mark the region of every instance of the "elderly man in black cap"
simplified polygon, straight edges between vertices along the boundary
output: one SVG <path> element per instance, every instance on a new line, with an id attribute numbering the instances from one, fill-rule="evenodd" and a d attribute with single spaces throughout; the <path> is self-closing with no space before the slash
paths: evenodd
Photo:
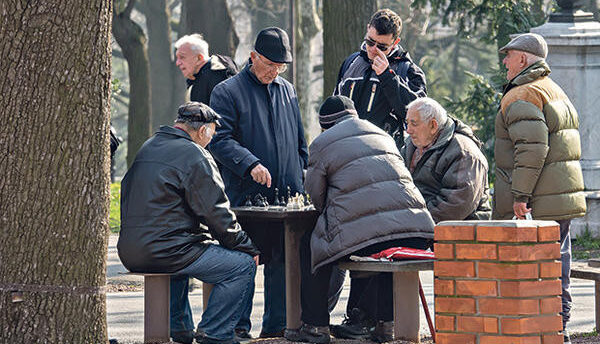
<path id="1" fill-rule="evenodd" d="M 158 273 L 171 273 L 176 275 L 170 282 L 187 284 L 188 275 L 214 285 L 207 307 L 204 311 L 195 335 L 197 343 L 214 343 L 225 344 L 234 342 L 234 327 L 252 295 L 259 251 L 241 228 L 232 212 L 215 162 L 205 147 L 210 141 L 219 122 L 219 116 L 204 103 L 190 102 L 180 106 L 175 126 L 161 126 L 157 133 L 143 145 L 121 183 L 121 229 L 117 247 L 120 258 L 126 268 L 133 272 Z M 180 302 L 171 303 L 171 336 L 175 342 L 191 344 L 194 338 L 192 314 L 186 292 Z M 209 240 L 218 240 L 220 245 L 211 244 Z"/>
<path id="2" fill-rule="evenodd" d="M 565 93 L 556 83 L 549 78 L 550 68 L 546 63 L 547 45 L 543 37 L 537 34 L 527 33 L 514 38 L 499 51 L 507 54 L 503 61 L 507 69 L 507 83 L 495 122 L 495 145 L 496 177 L 492 218 L 497 219 L 524 218 L 530 213 L 535 220 L 556 220 L 560 226 L 562 273 L 562 304 L 563 330 L 570 319 L 571 297 L 569 290 L 570 278 L 571 248 L 569 231 L 571 219 L 585 215 L 586 210 L 583 177 L 579 161 L 581 152 L 577 112 Z M 564 343 L 570 343 L 566 330 Z"/>
<path id="3" fill-rule="evenodd" d="M 292 57 L 287 34 L 281 28 L 271 27 L 262 30 L 258 35 L 247 66 L 237 75 L 218 84 L 211 95 L 211 107 L 222 116 L 222 124 L 209 148 L 216 160 L 221 163 L 226 192 L 233 206 L 242 206 L 248 196 L 253 198 L 260 193 L 272 205 L 275 200 L 275 188 L 286 190 L 288 186 L 293 194 L 303 192 L 303 171 L 307 165 L 307 151 L 296 92 L 289 82 L 279 76 L 292 61 Z M 264 272 L 265 300 L 261 337 L 281 336 L 285 327 L 285 275 L 283 259 L 283 228 L 272 226 L 268 228 L 251 228 L 246 226 L 262 252 L 261 259 L 265 264 Z M 236 329 L 239 337 L 249 337 L 251 304 L 249 303 Z M 267 234 L 261 240 L 259 233 Z"/>

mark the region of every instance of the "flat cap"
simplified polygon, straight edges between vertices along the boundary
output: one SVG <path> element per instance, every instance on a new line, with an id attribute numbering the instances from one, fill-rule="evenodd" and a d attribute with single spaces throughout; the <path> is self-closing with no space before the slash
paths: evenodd
<path id="1" fill-rule="evenodd" d="M 499 49 L 499 53 L 506 53 L 510 50 L 515 50 L 527 52 L 542 58 L 546 58 L 548 52 L 547 43 L 541 35 L 533 33 L 527 33 L 516 36 L 510 42 L 503 47 Z"/>
<path id="2" fill-rule="evenodd" d="M 286 32 L 280 28 L 276 27 L 270 27 L 261 30 L 257 36 L 254 47 L 255 51 L 264 56 L 271 61 L 277 63 L 292 63 L 292 55 L 290 45 L 289 38 Z"/>
<path id="3" fill-rule="evenodd" d="M 192 101 L 182 104 L 178 109 L 178 117 L 176 118 L 189 122 L 215 123 L 218 128 L 220 125 L 219 120 L 221 116 L 217 114 L 214 110 L 204 103 Z"/>

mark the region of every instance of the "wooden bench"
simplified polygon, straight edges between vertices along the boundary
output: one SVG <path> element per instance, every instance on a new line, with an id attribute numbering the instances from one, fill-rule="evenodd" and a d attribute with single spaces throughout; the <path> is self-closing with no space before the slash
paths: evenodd
<path id="1" fill-rule="evenodd" d="M 598 265 L 596 261 L 592 260 L 587 265 L 579 263 L 572 263 L 570 277 L 575 278 L 595 281 L 595 321 L 596 329 L 600 329 L 600 265 Z"/>
<path id="2" fill-rule="evenodd" d="M 394 324 L 395 339 L 399 339 L 408 340 L 419 343 L 420 339 L 419 331 L 420 327 L 419 304 L 419 271 L 433 270 L 433 264 L 434 260 L 407 260 L 403 261 L 384 262 L 382 261 L 366 262 L 340 262 L 338 265 L 340 269 L 354 271 L 377 272 L 391 272 L 393 276 Z M 436 333 L 432 330 L 432 337 Z"/>

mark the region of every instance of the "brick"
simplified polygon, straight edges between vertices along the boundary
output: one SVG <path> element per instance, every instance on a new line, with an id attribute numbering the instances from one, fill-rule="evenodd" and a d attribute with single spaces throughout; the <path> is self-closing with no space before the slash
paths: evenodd
<path id="1" fill-rule="evenodd" d="M 523 281 L 504 281 L 500 282 L 500 296 L 505 297 L 520 297 L 543 296 L 549 296 L 560 295 L 562 292 L 561 281 L 557 279 L 553 280 Z"/>
<path id="2" fill-rule="evenodd" d="M 493 298 L 488 299 L 478 299 L 479 307 L 479 313 L 487 315 L 497 314 L 498 315 L 535 315 L 539 314 L 539 301 L 535 299 L 515 299 Z"/>
<path id="3" fill-rule="evenodd" d="M 434 250 L 435 258 L 438 259 L 454 259 L 454 246 L 453 244 L 449 244 L 435 243 L 434 246 Z"/>
<path id="4" fill-rule="evenodd" d="M 503 263 L 479 262 L 478 265 L 478 277 L 483 278 L 510 279 L 525 279 L 538 278 L 538 264 L 525 264 Z"/>
<path id="5" fill-rule="evenodd" d="M 540 263 L 540 278 L 560 278 L 562 273 L 562 266 L 560 261 L 556 261 L 552 262 L 544 262 Z"/>
<path id="6" fill-rule="evenodd" d="M 496 244 L 456 244 L 456 258 L 459 259 L 497 259 Z"/>
<path id="7" fill-rule="evenodd" d="M 436 344 L 458 344 L 456 343 L 464 344 L 476 344 L 476 338 L 474 334 L 468 334 L 446 333 L 436 333 Z"/>
<path id="8" fill-rule="evenodd" d="M 549 226 L 542 225 L 538 227 L 538 241 L 541 242 L 556 242 L 560 240 L 560 228 L 558 224 L 554 225 L 547 225 Z"/>
<path id="9" fill-rule="evenodd" d="M 479 296 L 497 296 L 497 281 L 465 280 L 456 280 L 456 295 Z"/>
<path id="10" fill-rule="evenodd" d="M 434 281 L 434 294 L 437 295 L 454 295 L 454 280 L 444 280 L 436 278 Z"/>
<path id="11" fill-rule="evenodd" d="M 436 331 L 440 330 L 445 331 L 455 331 L 454 322 L 455 316 L 436 315 L 435 320 L 435 327 Z"/>
<path id="12" fill-rule="evenodd" d="M 540 336 L 517 337 L 507 336 L 481 336 L 479 344 L 541 344 Z"/>
<path id="13" fill-rule="evenodd" d="M 558 331 L 562 330 L 562 317 L 559 315 L 553 315 L 551 316 L 528 317 L 522 318 L 505 318 L 501 319 L 501 332 L 507 334 L 525 334 L 549 332 Z"/>
<path id="14" fill-rule="evenodd" d="M 563 344 L 563 338 L 564 340 L 563 334 L 554 334 L 550 335 L 543 335 L 542 338 L 542 344 Z"/>
<path id="15" fill-rule="evenodd" d="M 474 225 L 437 225 L 434 230 L 434 240 L 439 241 L 450 241 L 471 240 L 475 240 L 475 229 Z"/>
<path id="16" fill-rule="evenodd" d="M 560 243 L 547 243 L 545 244 L 524 245 L 508 246 L 500 245 L 498 249 L 498 259 L 502 261 L 531 261 L 549 259 L 555 259 L 560 258 Z"/>
<path id="17" fill-rule="evenodd" d="M 434 276 L 439 277 L 475 277 L 474 262 L 465 262 L 443 261 L 434 261 Z"/>
<path id="18" fill-rule="evenodd" d="M 471 313 L 475 313 L 475 300 L 470 298 L 440 297 L 435 297 L 435 311 L 441 313 L 453 313 L 458 314 Z"/>
<path id="19" fill-rule="evenodd" d="M 490 333 L 498 333 L 498 318 L 492 317 L 463 316 L 457 316 L 457 332 L 467 332 Z"/>
<path id="20" fill-rule="evenodd" d="M 538 239 L 538 227 L 513 227 L 491 226 L 482 225 L 478 225 L 476 230 L 477 236 L 477 241 L 486 242 L 536 242 Z"/>
<path id="21" fill-rule="evenodd" d="M 558 313 L 562 311 L 562 303 L 561 298 L 562 297 L 558 296 L 557 297 L 545 298 L 540 299 L 540 314 Z"/>

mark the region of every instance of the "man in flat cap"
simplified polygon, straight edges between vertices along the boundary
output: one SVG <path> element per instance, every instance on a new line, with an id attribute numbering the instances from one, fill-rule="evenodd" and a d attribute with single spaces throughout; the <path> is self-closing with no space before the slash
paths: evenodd
<path id="1" fill-rule="evenodd" d="M 274 204 L 275 188 L 283 191 L 289 187 L 292 194 L 303 192 L 303 171 L 307 166 L 308 155 L 296 92 L 289 82 L 279 76 L 292 61 L 288 35 L 281 28 L 271 27 L 262 30 L 258 35 L 247 65 L 239 74 L 218 84 L 213 90 L 210 103 L 212 108 L 222 116 L 222 124 L 209 148 L 216 160 L 222 164 L 222 173 L 227 194 L 234 206 L 243 206 L 248 195 L 253 198 L 259 193 L 266 198 L 270 204 Z M 281 336 L 285 327 L 285 277 L 283 253 L 283 228 L 261 228 L 254 230 L 245 225 L 245 229 L 251 233 L 261 251 L 261 261 L 265 262 L 264 273 L 265 299 L 261 337 Z M 236 329 L 240 337 L 249 337 L 251 303 L 249 303 Z M 257 233 L 267 233 L 261 241 Z"/>
<path id="2" fill-rule="evenodd" d="M 586 209 L 583 178 L 579 161 L 581 152 L 577 112 L 563 90 L 548 77 L 550 69 L 546 63 L 547 45 L 542 36 L 528 32 L 514 38 L 499 51 L 507 54 L 503 61 L 507 69 L 507 83 L 495 124 L 495 144 L 496 178 L 494 197 L 493 219 L 525 218 L 530 213 L 535 220 L 556 220 L 560 225 L 562 272 L 562 304 L 563 328 L 569 320 L 571 297 L 569 291 L 569 283 L 571 250 L 569 230 L 571 219 L 585 215 Z M 565 343 L 569 337 L 565 331 Z"/>
<path id="3" fill-rule="evenodd" d="M 174 279 L 186 284 L 189 276 L 214 285 L 209 301 L 195 334 L 190 305 L 186 293 L 183 303 L 171 308 L 171 336 L 175 342 L 191 344 L 195 335 L 197 343 L 215 343 L 226 344 L 234 342 L 234 327 L 251 297 L 259 252 L 249 237 L 241 228 L 232 212 L 215 162 L 205 147 L 210 141 L 219 122 L 219 116 L 204 103 L 190 102 L 180 106 L 174 126 L 163 126 L 143 145 L 121 183 L 121 230 L 117 246 L 120 259 L 128 270 L 134 272 L 175 274 Z M 212 244 L 208 240 L 217 240 L 220 245 Z"/>

